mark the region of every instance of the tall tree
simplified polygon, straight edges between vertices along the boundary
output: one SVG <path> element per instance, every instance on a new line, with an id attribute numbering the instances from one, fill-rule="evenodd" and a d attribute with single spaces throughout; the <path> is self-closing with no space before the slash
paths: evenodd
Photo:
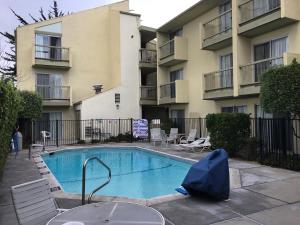
<path id="1" fill-rule="evenodd" d="M 9 45 L 9 50 L 0 55 L 0 57 L 2 61 L 2 63 L 0 63 L 0 73 L 3 73 L 3 78 L 11 80 L 16 81 L 16 63 L 15 46 L 16 42 L 14 34 L 9 32 L 1 32 L 0 30 L 0 36 L 1 34 L 4 38 L 5 36 L 6 41 Z M 34 23 L 47 20 L 58 17 L 64 16 L 66 14 L 58 8 L 57 0 L 53 0 L 53 4 L 48 11 L 48 13 L 45 13 L 43 8 L 41 7 L 39 11 L 39 17 L 37 18 L 33 16 L 30 13 L 28 14 L 32 21 L 28 22 L 24 17 L 18 14 L 12 9 L 10 9 L 17 19 L 20 25 L 27 25 L 31 23 Z"/>

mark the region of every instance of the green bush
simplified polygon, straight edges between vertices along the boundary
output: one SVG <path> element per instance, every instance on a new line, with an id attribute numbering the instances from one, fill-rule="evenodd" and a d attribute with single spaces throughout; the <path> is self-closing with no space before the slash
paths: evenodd
<path id="1" fill-rule="evenodd" d="M 11 82 L 6 82 L 2 80 L 0 80 L 0 172 L 1 174 L 3 168 L 6 156 L 9 150 L 10 143 L 11 139 L 11 136 L 16 124 L 17 117 L 20 107 L 20 97 L 18 91 L 16 90 Z"/>
<path id="2" fill-rule="evenodd" d="M 220 113 L 218 114 L 211 114 L 207 115 L 206 120 L 206 125 L 211 137 L 211 142 L 214 148 L 224 148 L 228 152 L 230 156 L 235 156 L 246 146 L 250 136 L 250 119 L 249 115 L 240 113 Z"/>
<path id="3" fill-rule="evenodd" d="M 25 118 L 36 119 L 41 117 L 42 111 L 42 98 L 35 93 L 34 92 L 26 91 L 20 91 L 21 103 L 21 108 L 19 114 L 19 118 Z"/>
<path id="4" fill-rule="evenodd" d="M 292 64 L 285 66 L 278 66 L 273 68 L 269 70 L 262 76 L 261 89 L 261 93 L 260 97 L 262 106 L 266 112 L 275 113 L 289 113 L 294 114 L 300 116 L 300 64 L 293 60 Z"/>

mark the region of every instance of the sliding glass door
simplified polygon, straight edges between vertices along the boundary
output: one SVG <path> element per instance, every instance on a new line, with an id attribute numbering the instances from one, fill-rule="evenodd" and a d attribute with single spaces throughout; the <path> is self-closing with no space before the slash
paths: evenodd
<path id="1" fill-rule="evenodd" d="M 226 55 L 220 56 L 220 88 L 227 88 L 232 87 L 232 67 L 233 61 L 232 54 L 228 54 Z"/>
<path id="2" fill-rule="evenodd" d="M 279 65 L 283 64 L 283 55 L 287 50 L 287 37 L 283 37 L 285 38 L 281 38 L 277 39 L 261 44 L 254 46 L 254 81 L 259 83 L 261 79 L 261 75 L 266 72 L 269 68 L 275 65 Z"/>
<path id="3" fill-rule="evenodd" d="M 174 98 L 176 97 L 176 86 L 175 81 L 178 80 L 183 80 L 183 70 L 181 69 L 179 70 L 178 70 L 170 72 L 170 88 L 171 96 L 169 97 Z"/>
<path id="4" fill-rule="evenodd" d="M 61 60 L 62 58 L 61 39 L 61 37 L 52 36 L 41 34 L 36 34 L 35 39 L 36 46 L 36 50 L 35 55 L 36 53 L 36 58 L 42 59 L 57 60 Z"/>
<path id="5" fill-rule="evenodd" d="M 231 2 L 232 1 L 227 1 L 219 6 L 219 12 L 221 16 L 220 19 L 219 27 L 219 31 L 220 33 L 224 32 L 228 30 L 232 27 L 232 14 L 230 13 L 225 13 L 232 9 Z"/>
<path id="6" fill-rule="evenodd" d="M 57 74 L 37 74 L 37 92 L 41 95 L 43 99 L 54 100 L 56 100 L 63 99 L 62 80 L 62 76 Z"/>
<path id="7" fill-rule="evenodd" d="M 253 0 L 253 16 L 254 18 L 267 13 L 279 7 L 280 5 L 280 0 Z"/>

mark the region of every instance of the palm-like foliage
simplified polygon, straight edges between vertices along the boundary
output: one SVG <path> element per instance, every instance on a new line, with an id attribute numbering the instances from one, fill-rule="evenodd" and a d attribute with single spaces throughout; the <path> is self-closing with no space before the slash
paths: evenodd
<path id="1" fill-rule="evenodd" d="M 10 79 L 15 81 L 16 79 L 16 68 L 15 41 L 15 36 L 13 33 L 5 32 L 1 32 L 0 30 L 0 35 L 4 36 L 5 37 L 7 42 L 10 46 L 10 51 L 6 51 L 0 56 L 1 58 L 5 63 L 1 63 L 0 66 L 0 73 L 3 73 L 5 79 Z M 38 18 L 34 17 L 30 13 L 28 14 L 32 21 L 30 22 L 29 22 L 23 17 L 18 14 L 12 9 L 10 9 L 11 11 L 16 17 L 21 25 L 27 25 L 33 22 L 34 23 L 47 20 L 58 17 L 64 16 L 65 14 L 63 11 L 59 10 L 58 5 L 56 0 L 54 0 L 52 5 L 46 14 L 42 7 L 40 8 L 39 12 L 39 16 Z"/>

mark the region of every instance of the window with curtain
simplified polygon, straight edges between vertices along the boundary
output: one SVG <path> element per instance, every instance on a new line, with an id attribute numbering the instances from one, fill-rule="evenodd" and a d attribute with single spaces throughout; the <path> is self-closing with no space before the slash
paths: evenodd
<path id="1" fill-rule="evenodd" d="M 170 82 L 175 82 L 177 80 L 183 80 L 183 69 L 178 69 L 180 70 L 171 71 L 170 74 Z"/>
<path id="2" fill-rule="evenodd" d="M 283 37 L 283 38 L 276 39 L 265 43 L 254 46 L 254 62 L 258 62 L 254 64 L 254 81 L 256 82 L 260 82 L 261 76 L 262 74 L 268 70 L 271 66 L 284 64 L 283 63 L 283 55 L 287 50 L 287 37 Z"/>
<path id="3" fill-rule="evenodd" d="M 268 118 L 273 118 L 273 114 L 271 113 L 266 113 L 263 108 L 259 105 L 255 105 L 255 117 L 258 118 L 265 118 L 270 119 Z"/>
<path id="4" fill-rule="evenodd" d="M 232 65 L 233 63 L 232 54 L 233 53 L 221 56 L 220 57 L 220 71 L 221 69 L 220 76 L 220 86 L 221 88 L 225 88 L 232 87 Z"/>
<path id="5" fill-rule="evenodd" d="M 49 141 L 55 141 L 57 136 L 60 140 L 61 139 L 63 131 L 62 114 L 62 112 L 45 112 L 43 113 L 42 114 L 41 121 L 35 125 L 39 125 L 34 128 L 38 132 L 35 132 L 36 138 L 39 138 L 41 133 L 41 131 L 47 131 L 51 133 L 51 135 L 50 140 L 46 140 Z M 58 122 L 55 121 L 58 120 Z M 58 126 L 58 127 L 55 126 L 59 125 Z M 55 132 L 59 131 L 58 132 L 58 133 Z"/>
<path id="6" fill-rule="evenodd" d="M 227 1 L 225 2 L 219 6 L 219 13 L 222 14 L 220 18 L 219 29 L 219 33 L 224 32 L 231 28 L 232 26 L 232 17 L 231 13 L 224 13 L 226 12 L 230 10 L 231 10 L 232 6 L 231 5 L 231 1 Z"/>
<path id="7" fill-rule="evenodd" d="M 176 97 L 176 90 L 175 81 L 178 80 L 183 80 L 183 69 L 178 69 L 180 70 L 172 71 L 170 73 L 170 88 L 171 96 L 169 97 L 174 98 Z"/>
<path id="8" fill-rule="evenodd" d="M 43 59 L 48 59 L 61 60 L 62 58 L 61 41 L 61 37 L 56 36 L 52 36 L 43 34 L 37 34 L 35 35 L 36 53 L 36 58 Z"/>
<path id="9" fill-rule="evenodd" d="M 253 0 L 253 17 L 257 17 L 264 14 L 269 12 L 279 7 L 280 5 L 280 0 Z"/>
<path id="10" fill-rule="evenodd" d="M 37 90 L 40 95 L 41 95 L 43 99 L 63 99 L 62 80 L 62 76 L 58 74 L 37 74 Z"/>

